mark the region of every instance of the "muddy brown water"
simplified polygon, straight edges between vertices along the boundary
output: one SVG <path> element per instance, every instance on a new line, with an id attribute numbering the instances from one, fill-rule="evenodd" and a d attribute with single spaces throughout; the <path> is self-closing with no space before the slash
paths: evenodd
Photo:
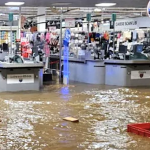
<path id="1" fill-rule="evenodd" d="M 150 139 L 146 138 L 126 132 L 127 124 L 143 122 L 150 122 L 150 88 L 125 88 L 79 84 L 71 84 L 68 88 L 58 84 L 54 85 L 46 86 L 43 91 L 37 92 L 0 93 L 0 116 L 2 120 L 0 124 L 0 150 L 150 150 Z M 68 116 L 79 118 L 80 122 L 78 123 L 67 122 L 61 119 Z"/>

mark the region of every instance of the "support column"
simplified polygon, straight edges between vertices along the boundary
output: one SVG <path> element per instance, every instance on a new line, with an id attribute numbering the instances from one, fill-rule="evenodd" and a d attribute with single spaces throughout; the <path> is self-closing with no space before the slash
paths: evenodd
<path id="1" fill-rule="evenodd" d="M 40 7 L 39 6 L 37 15 L 43 15 L 38 17 L 37 18 L 37 24 L 38 22 L 37 28 L 38 32 L 45 32 L 46 28 L 46 23 L 42 23 L 45 22 L 46 22 L 46 7 Z M 45 14 L 45 15 L 44 16 L 44 14 Z M 39 25 L 39 23 L 40 23 L 40 24 Z"/>
<path id="2" fill-rule="evenodd" d="M 60 60 L 60 70 L 59 77 L 59 81 L 61 81 L 62 69 L 61 70 L 62 65 L 61 67 L 62 63 L 61 61 L 62 53 L 62 45 L 63 47 L 62 42 L 62 19 L 63 17 L 61 12 L 60 21 L 60 40 L 59 38 L 60 42 L 60 48 L 59 52 Z"/>
<path id="3" fill-rule="evenodd" d="M 17 39 L 21 39 L 21 7 L 19 7 L 19 15 L 18 24 L 18 28 Z"/>

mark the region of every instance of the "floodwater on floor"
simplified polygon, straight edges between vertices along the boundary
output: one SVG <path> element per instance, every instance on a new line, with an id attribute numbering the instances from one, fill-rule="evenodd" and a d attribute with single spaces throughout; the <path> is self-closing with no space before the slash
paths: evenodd
<path id="1" fill-rule="evenodd" d="M 0 150 L 150 150 L 150 139 L 146 138 L 126 132 L 127 125 L 131 123 L 150 122 L 150 88 L 125 88 L 79 84 L 72 84 L 68 87 L 64 87 L 61 85 L 57 84 L 46 86 L 41 92 L 28 92 L 6 93 L 0 93 L 0 118 L 3 122 L 0 122 Z M 64 121 L 63 118 L 69 116 L 79 118 L 79 123 L 75 123 Z"/>

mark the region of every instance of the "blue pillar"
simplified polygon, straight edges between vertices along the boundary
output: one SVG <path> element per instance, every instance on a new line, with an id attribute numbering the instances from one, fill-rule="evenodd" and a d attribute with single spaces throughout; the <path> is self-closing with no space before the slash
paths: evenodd
<path id="1" fill-rule="evenodd" d="M 65 33 L 64 42 L 63 40 L 64 49 L 64 53 L 63 68 L 63 83 L 66 85 L 70 84 L 69 83 L 69 60 L 68 62 L 69 56 L 69 44 L 71 33 L 69 29 L 66 29 Z"/>

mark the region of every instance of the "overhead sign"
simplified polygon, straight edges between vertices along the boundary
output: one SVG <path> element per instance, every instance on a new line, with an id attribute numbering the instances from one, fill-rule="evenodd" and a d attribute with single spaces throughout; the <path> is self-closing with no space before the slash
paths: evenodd
<path id="1" fill-rule="evenodd" d="M 150 70 L 142 70 L 140 71 L 131 71 L 131 79 L 150 79 Z"/>
<path id="2" fill-rule="evenodd" d="M 0 31 L 3 30 L 7 31 L 10 30 L 10 26 L 0 26 Z M 12 26 L 12 30 L 15 31 L 19 30 L 18 29 L 18 26 Z"/>
<path id="3" fill-rule="evenodd" d="M 122 22 L 116 22 L 116 26 L 128 26 L 137 25 L 137 21 L 126 21 Z"/>
<path id="4" fill-rule="evenodd" d="M 91 14 L 87 14 L 87 21 L 91 21 Z"/>
<path id="5" fill-rule="evenodd" d="M 8 74 L 7 77 L 7 84 L 17 84 L 30 83 L 34 83 L 34 74 Z"/>
<path id="6" fill-rule="evenodd" d="M 115 22 L 116 20 L 116 14 L 112 14 L 112 21 Z"/>
<path id="7" fill-rule="evenodd" d="M 75 19 L 67 18 L 69 19 L 65 19 L 65 27 L 75 27 Z"/>
<path id="8" fill-rule="evenodd" d="M 115 24 L 115 29 L 119 30 L 126 29 L 137 29 L 138 27 L 138 22 L 136 20 L 132 19 L 127 19 L 129 20 L 124 20 L 116 21 Z"/>
<path id="9" fill-rule="evenodd" d="M 13 20 L 13 13 L 9 13 L 9 21 L 12 22 Z"/>

